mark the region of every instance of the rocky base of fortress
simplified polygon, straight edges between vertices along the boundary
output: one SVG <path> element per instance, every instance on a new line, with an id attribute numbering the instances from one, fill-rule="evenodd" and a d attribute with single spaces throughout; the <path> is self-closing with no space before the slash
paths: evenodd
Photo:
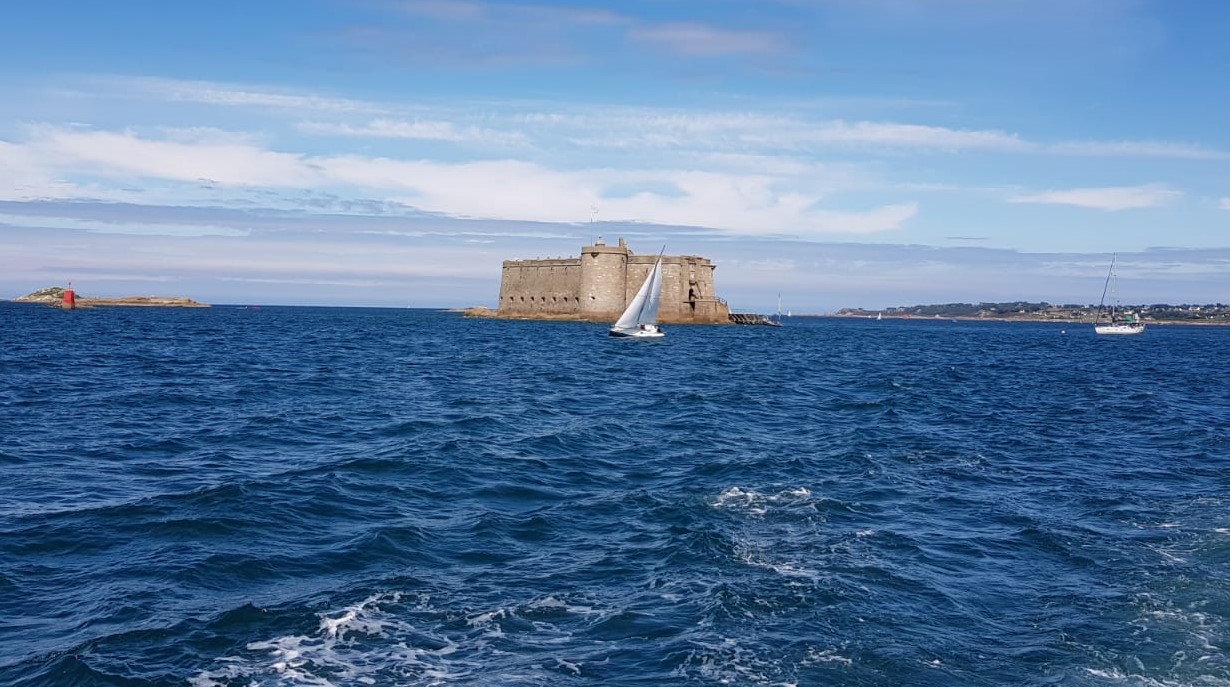
<path id="1" fill-rule="evenodd" d="M 547 321 L 570 321 L 612 323 L 618 318 L 619 313 L 606 317 L 598 317 L 573 314 L 552 314 L 548 313 L 530 314 L 502 314 L 496 310 L 482 306 L 467 307 L 461 311 L 464 317 L 518 320 Z M 659 317 L 659 324 L 670 325 L 689 324 L 733 324 L 733 319 L 714 321 L 699 321 L 691 319 L 675 319 L 667 317 Z"/>

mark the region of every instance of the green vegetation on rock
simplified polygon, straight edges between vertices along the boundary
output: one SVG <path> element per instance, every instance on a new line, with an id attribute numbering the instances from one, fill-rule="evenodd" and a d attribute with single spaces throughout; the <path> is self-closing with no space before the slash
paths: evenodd
<path id="1" fill-rule="evenodd" d="M 62 300 L 64 295 L 65 289 L 57 286 L 44 288 L 18 298 L 14 301 L 21 302 L 58 302 Z"/>

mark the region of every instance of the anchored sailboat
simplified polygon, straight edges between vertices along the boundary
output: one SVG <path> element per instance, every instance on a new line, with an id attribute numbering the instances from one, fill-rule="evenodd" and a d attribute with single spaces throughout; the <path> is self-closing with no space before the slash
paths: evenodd
<path id="1" fill-rule="evenodd" d="M 660 253 L 650 273 L 626 309 L 609 331 L 609 335 L 613 337 L 644 338 L 658 338 L 666 336 L 657 325 L 657 316 L 661 295 L 661 264 L 662 254 Z"/>
<path id="2" fill-rule="evenodd" d="M 1132 313 L 1123 311 L 1119 306 L 1117 291 L 1117 276 L 1114 271 L 1117 254 L 1112 259 L 1104 287 L 1102 297 L 1094 323 L 1095 333 L 1101 335 L 1126 335 L 1141 334 L 1145 329 L 1145 324 L 1137 319 Z M 1109 310 L 1108 323 L 1099 325 L 1101 318 L 1108 288 L 1112 296 L 1112 303 Z"/>
<path id="3" fill-rule="evenodd" d="M 781 294 L 778 292 L 777 299 L 777 308 L 775 317 L 766 321 L 766 324 L 773 326 L 782 326 Z"/>

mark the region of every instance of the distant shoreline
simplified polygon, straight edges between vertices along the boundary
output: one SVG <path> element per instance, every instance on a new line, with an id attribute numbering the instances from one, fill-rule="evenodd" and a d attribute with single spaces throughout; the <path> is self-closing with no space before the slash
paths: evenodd
<path id="1" fill-rule="evenodd" d="M 976 322 L 980 321 L 1007 322 L 1047 323 L 1090 326 L 1094 324 L 1092 320 L 1036 317 L 1023 316 L 1017 317 L 989 316 L 982 317 L 974 316 L 923 316 L 883 315 L 880 319 L 887 320 L 936 321 L 955 321 Z M 1147 325 L 1159 325 L 1168 326 L 1179 325 L 1229 327 L 1230 322 L 1223 322 L 1192 320 L 1165 320 L 1149 319 L 1142 321 Z M 821 314 L 817 315 L 799 315 L 794 317 L 819 317 L 837 319 L 877 319 L 873 316 L 846 314 Z"/>
<path id="2" fill-rule="evenodd" d="M 187 298 L 137 297 L 123 297 L 119 298 L 85 298 L 76 300 L 76 308 L 105 307 L 170 307 L 193 308 L 210 308 L 211 304 L 203 304 Z"/>

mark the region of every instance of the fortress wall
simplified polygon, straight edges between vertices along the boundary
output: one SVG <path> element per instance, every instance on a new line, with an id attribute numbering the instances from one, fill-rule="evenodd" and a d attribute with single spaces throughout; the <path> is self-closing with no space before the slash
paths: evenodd
<path id="1" fill-rule="evenodd" d="M 657 258 L 656 254 L 634 255 L 621 238 L 618 246 L 607 246 L 599 240 L 594 245 L 583 247 L 579 258 L 504 261 L 497 315 L 508 317 L 579 319 L 598 321 L 615 321 L 639 290 Z M 729 309 L 716 296 L 714 284 L 714 266 L 708 259 L 697 256 L 663 256 L 663 277 L 659 321 L 663 323 L 725 323 L 729 321 Z"/>
<path id="2" fill-rule="evenodd" d="M 683 263 L 679 262 L 675 259 L 668 260 L 664 258 L 663 265 L 661 305 L 659 311 L 659 319 L 663 322 L 687 321 L 689 306 L 686 302 L 687 290 L 686 276 Z"/>
<path id="3" fill-rule="evenodd" d="M 574 259 L 547 260 L 504 261 L 502 271 L 501 288 L 498 311 L 502 314 L 517 316 L 550 315 L 577 315 L 581 305 L 578 298 L 581 268 L 578 260 Z"/>
<path id="4" fill-rule="evenodd" d="M 682 269 L 686 273 L 681 275 L 681 288 L 686 308 L 685 316 L 697 322 L 719 322 L 724 323 L 729 321 L 729 310 L 727 305 L 717 297 L 714 276 L 716 267 L 708 259 L 696 256 L 685 256 Z"/>
<path id="5" fill-rule="evenodd" d="M 714 286 L 714 267 L 708 259 L 695 256 L 664 257 L 662 304 L 659 313 L 661 322 L 697 323 L 728 322 L 729 309 L 717 299 Z"/>

